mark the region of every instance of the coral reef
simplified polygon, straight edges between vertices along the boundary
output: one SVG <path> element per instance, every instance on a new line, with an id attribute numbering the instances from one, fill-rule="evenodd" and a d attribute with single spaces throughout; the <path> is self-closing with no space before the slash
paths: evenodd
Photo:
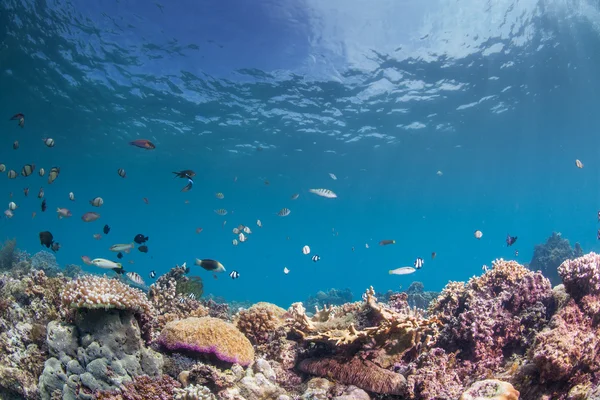
<path id="1" fill-rule="evenodd" d="M 540 270 L 543 275 L 547 277 L 554 286 L 562 283 L 557 268 L 566 260 L 572 259 L 583 256 L 583 251 L 581 247 L 577 242 L 573 249 L 568 240 L 563 238 L 560 233 L 553 232 L 551 236 L 547 239 L 546 243 L 537 245 L 535 247 L 532 259 L 527 267 L 534 271 Z"/>
<path id="2" fill-rule="evenodd" d="M 475 382 L 460 398 L 459 400 L 519 400 L 519 393 L 510 383 L 497 380 L 498 379 L 488 379 L 481 381 Z"/>
<path id="3" fill-rule="evenodd" d="M 181 351 L 202 354 L 212 354 L 219 360 L 229 363 L 237 363 L 244 366 L 249 365 L 254 359 L 254 350 L 249 340 L 232 324 L 213 317 L 205 317 L 201 318 L 191 317 L 185 319 L 169 322 L 163 329 L 157 341 L 162 347 L 170 351 Z"/>
<path id="4" fill-rule="evenodd" d="M 150 349 L 145 348 L 137 321 L 132 311 L 115 309 L 104 310 L 100 309 L 84 309 L 77 313 L 73 325 L 54 321 L 48 325 L 47 343 L 51 357 L 46 361 L 44 370 L 39 380 L 41 399 L 51 399 L 54 392 L 60 390 L 65 398 L 84 399 L 96 390 L 115 390 L 122 384 L 130 381 L 136 376 L 145 374 L 153 377 L 160 376 L 162 367 L 162 356 Z"/>
<path id="5" fill-rule="evenodd" d="M 4 242 L 0 248 L 0 271 L 5 271 L 11 269 L 16 260 L 16 239 L 11 239 Z"/>
<path id="6" fill-rule="evenodd" d="M 238 329 L 255 345 L 264 345 L 275 339 L 278 329 L 284 325 L 285 321 L 284 317 L 286 310 L 269 303 L 260 302 L 254 305 L 247 310 L 241 310 L 237 315 L 235 323 Z"/>
<path id="7" fill-rule="evenodd" d="M 168 376 L 164 375 L 154 378 L 145 375 L 137 376 L 131 381 L 126 383 L 117 390 L 108 391 L 102 390 L 94 392 L 94 399 L 99 400 L 152 400 L 181 399 L 188 399 L 195 400 L 203 397 L 178 397 L 181 385 L 176 381 Z"/>
<path id="8" fill-rule="evenodd" d="M 307 309 L 311 310 L 316 307 L 321 308 L 327 306 L 336 305 L 340 305 L 352 302 L 353 298 L 352 292 L 348 289 L 341 290 L 332 288 L 327 292 L 320 291 L 316 293 L 316 295 L 309 296 L 309 297 L 305 302 Z"/>

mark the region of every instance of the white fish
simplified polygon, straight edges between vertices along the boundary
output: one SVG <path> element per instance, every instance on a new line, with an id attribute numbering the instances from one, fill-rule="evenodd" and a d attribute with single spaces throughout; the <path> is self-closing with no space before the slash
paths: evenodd
<path id="1" fill-rule="evenodd" d="M 302 249 L 303 254 L 308 255 L 310 252 L 310 247 L 307 245 L 305 245 Z"/>
<path id="2" fill-rule="evenodd" d="M 0 173 L 2 173 L 6 171 L 6 168 L 5 164 L 0 164 Z"/>
<path id="3" fill-rule="evenodd" d="M 289 216 L 291 212 L 291 210 L 287 208 L 282 208 L 277 214 L 278 216 L 283 217 Z"/>
<path id="4" fill-rule="evenodd" d="M 296 193 L 297 194 L 293 194 L 291 197 L 291 200 L 295 200 L 299 198 L 300 194 Z"/>
<path id="5" fill-rule="evenodd" d="M 337 180 L 337 178 L 335 174 L 331 173 L 329 173 L 329 175 L 333 180 Z"/>
<path id="6" fill-rule="evenodd" d="M 369 248 L 369 244 L 367 243 L 365 243 L 365 248 L 369 249 L 367 248 Z"/>
<path id="7" fill-rule="evenodd" d="M 238 245 L 238 241 L 237 239 L 233 239 L 232 242 L 233 246 L 237 246 Z"/>
<path id="8" fill-rule="evenodd" d="M 310 192 L 319 196 L 327 198 L 337 198 L 337 195 L 332 191 L 328 189 L 320 188 L 318 189 L 309 189 L 309 193 Z"/>
<path id="9" fill-rule="evenodd" d="M 474 237 L 477 239 L 481 239 L 483 235 L 483 234 L 480 230 L 476 230 L 474 233 Z"/>
<path id="10" fill-rule="evenodd" d="M 415 268 L 411 267 L 401 267 L 393 270 L 389 270 L 389 274 L 402 275 L 406 275 L 414 273 L 416 270 Z"/>
<path id="11" fill-rule="evenodd" d="M 122 264 L 111 261 L 106 259 L 101 258 L 97 258 L 93 260 L 90 263 L 98 267 L 106 269 L 122 269 Z"/>
<path id="12" fill-rule="evenodd" d="M 127 272 L 126 275 L 130 280 L 140 285 L 145 285 L 145 283 L 141 276 L 138 273 L 134 272 Z"/>
<path id="13" fill-rule="evenodd" d="M 258 227 L 262 228 L 262 223 L 260 219 L 258 219 L 257 222 L 256 221 Z"/>
<path id="14" fill-rule="evenodd" d="M 582 167 L 583 169 L 584 165 L 580 160 L 576 159 L 576 166 L 581 169 Z"/>
<path id="15" fill-rule="evenodd" d="M 73 192 L 70 192 L 69 194 L 69 198 L 72 202 L 73 201 L 75 200 L 75 196 Z"/>
<path id="16" fill-rule="evenodd" d="M 438 170 L 436 174 L 439 176 L 443 176 L 443 172 L 440 170 Z"/>
<path id="17" fill-rule="evenodd" d="M 17 206 L 16 203 L 12 202 L 11 201 L 8 205 L 9 210 L 12 211 L 16 210 Z"/>
<path id="18" fill-rule="evenodd" d="M 134 249 L 134 244 L 133 242 L 129 244 L 116 244 L 110 247 L 109 250 L 115 252 L 120 252 L 124 251 L 125 252 L 129 252 L 133 247 Z"/>
<path id="19" fill-rule="evenodd" d="M 237 228 L 233 228 L 232 232 L 237 235 L 238 234 L 240 233 L 240 230 L 236 227 Z"/>
<path id="20" fill-rule="evenodd" d="M 250 228 L 246 226 L 243 228 L 243 232 L 247 234 L 251 234 L 252 232 Z"/>
<path id="21" fill-rule="evenodd" d="M 285 275 L 289 274 L 290 270 L 286 267 L 284 267 L 283 271 Z"/>
<path id="22" fill-rule="evenodd" d="M 215 213 L 219 215 L 224 216 L 228 214 L 227 210 L 223 209 L 218 209 L 213 211 L 215 212 Z"/>
<path id="23" fill-rule="evenodd" d="M 8 209 L 4 211 L 4 215 L 8 218 L 12 218 L 14 215 L 11 210 Z"/>
<path id="24" fill-rule="evenodd" d="M 243 231 L 242 233 L 240 233 L 238 237 L 239 237 L 239 241 L 241 242 L 245 242 L 247 239 L 248 238 L 244 235 Z"/>

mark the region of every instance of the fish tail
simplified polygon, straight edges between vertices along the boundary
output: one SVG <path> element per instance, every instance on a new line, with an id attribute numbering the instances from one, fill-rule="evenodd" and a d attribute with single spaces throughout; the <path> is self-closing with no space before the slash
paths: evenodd
<path id="1" fill-rule="evenodd" d="M 393 270 L 389 270 L 388 272 L 389 274 L 393 274 Z"/>

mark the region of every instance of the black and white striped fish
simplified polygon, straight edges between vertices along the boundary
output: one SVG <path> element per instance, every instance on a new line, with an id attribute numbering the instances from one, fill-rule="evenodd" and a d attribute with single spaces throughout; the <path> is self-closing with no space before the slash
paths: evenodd
<path id="1" fill-rule="evenodd" d="M 311 258 L 313 262 L 318 262 L 320 260 L 320 256 L 318 255 L 313 255 Z"/>
<path id="2" fill-rule="evenodd" d="M 419 269 L 423 267 L 424 263 L 424 260 L 421 258 L 417 258 L 414 263 L 414 267 L 415 269 Z"/>
<path id="3" fill-rule="evenodd" d="M 134 272 L 127 272 L 126 275 L 130 280 L 140 285 L 144 285 L 145 284 L 144 281 L 138 273 Z"/>
<path id="4" fill-rule="evenodd" d="M 236 271 L 235 270 L 233 271 L 228 275 L 233 279 L 235 279 L 239 278 L 240 274 Z"/>
<path id="5" fill-rule="evenodd" d="M 179 303 L 181 304 L 185 303 L 185 299 L 184 297 L 180 297 L 179 299 Z"/>
<path id="6" fill-rule="evenodd" d="M 155 279 L 156 277 L 156 273 L 153 269 L 149 274 L 149 276 L 151 279 Z"/>
<path id="7" fill-rule="evenodd" d="M 192 300 L 195 300 L 196 299 L 196 295 L 193 293 L 189 293 L 187 297 Z"/>

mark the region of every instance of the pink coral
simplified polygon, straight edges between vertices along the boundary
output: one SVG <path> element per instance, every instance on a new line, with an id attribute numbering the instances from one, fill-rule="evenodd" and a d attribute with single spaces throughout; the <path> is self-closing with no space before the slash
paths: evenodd
<path id="1" fill-rule="evenodd" d="M 596 295 L 600 294 L 600 255 L 593 252 L 572 260 L 566 260 L 559 266 L 558 271 L 564 283 L 566 291 L 575 299 L 579 299 L 588 294 L 592 294 Z"/>
<path id="2" fill-rule="evenodd" d="M 187 351 L 195 353 L 214 354 L 219 360 L 231 363 L 237 363 L 244 366 L 249 365 L 254 359 L 254 350 L 249 340 L 232 324 L 212 317 L 195 318 L 194 317 L 167 323 L 158 339 L 158 343 L 168 350 L 175 351 Z"/>

